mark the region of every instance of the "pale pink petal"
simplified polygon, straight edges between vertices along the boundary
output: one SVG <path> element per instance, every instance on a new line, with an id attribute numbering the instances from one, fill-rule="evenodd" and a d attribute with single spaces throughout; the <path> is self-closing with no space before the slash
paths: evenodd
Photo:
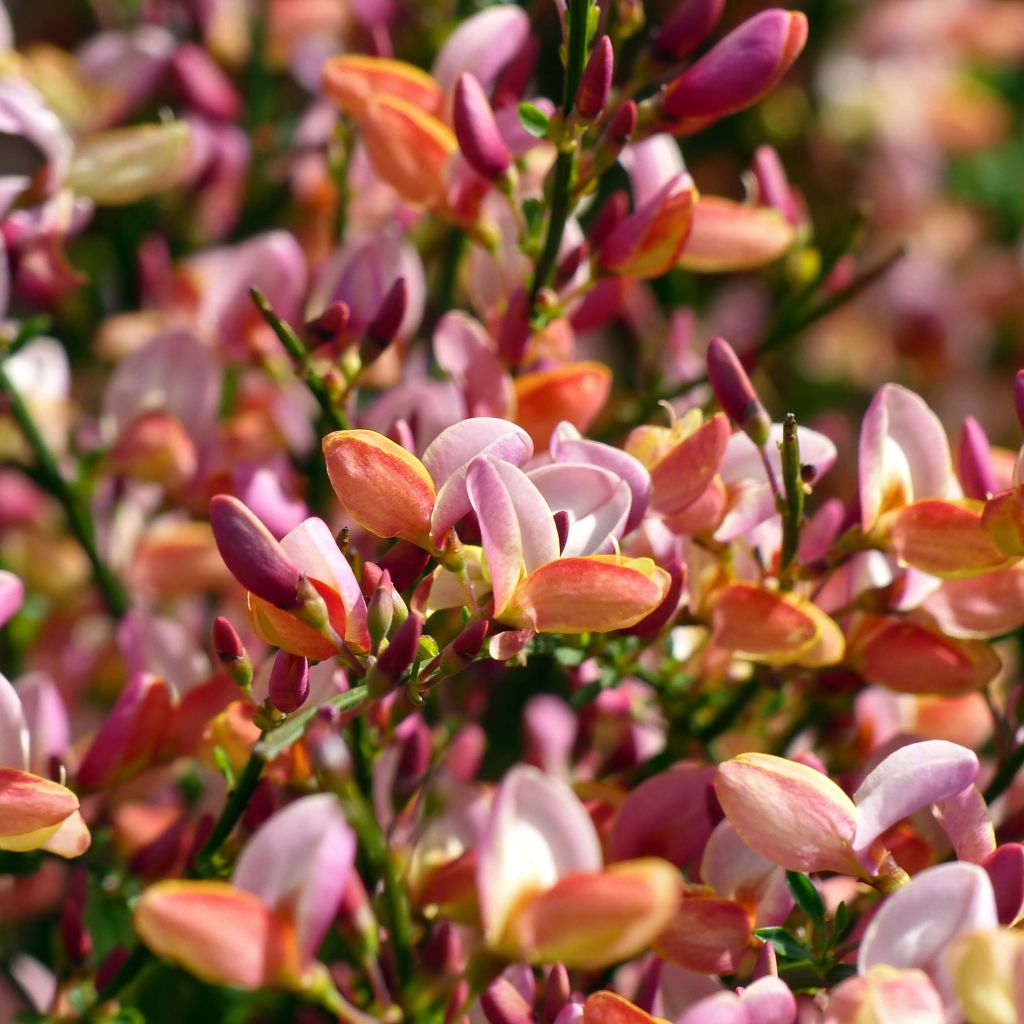
<path id="1" fill-rule="evenodd" d="M 558 463 L 532 470 L 528 475 L 545 500 L 552 513 L 563 511 L 569 514 L 569 532 L 561 554 L 567 557 L 610 553 L 613 548 L 611 540 L 622 536 L 632 500 L 631 493 L 627 483 L 611 471 L 585 464 Z"/>
<path id="2" fill-rule="evenodd" d="M 594 826 L 583 805 L 568 786 L 530 766 L 517 766 L 507 774 L 498 789 L 479 849 L 477 884 L 482 919 L 489 941 L 499 940 L 513 911 L 525 894 L 549 889 L 560 879 L 572 873 L 598 871 L 602 863 L 600 843 Z"/>
<path id="3" fill-rule="evenodd" d="M 0 628 L 10 620 L 20 608 L 24 599 L 24 586 L 20 578 L 13 573 L 5 570 L 0 570 Z"/>
<path id="4" fill-rule="evenodd" d="M 747 1024 L 793 1024 L 796 1018 L 797 1006 L 792 990 L 779 977 L 762 977 L 755 981 L 740 993 L 740 1001 L 747 1014 Z"/>
<path id="5" fill-rule="evenodd" d="M 464 20 L 445 42 L 434 63 L 432 73 L 434 78 L 446 92 L 451 91 L 462 72 L 471 72 L 486 89 L 520 49 L 530 32 L 530 23 L 525 11 L 512 5 L 499 5 L 480 12 Z"/>
<path id="6" fill-rule="evenodd" d="M 0 672 L 0 766 L 28 770 L 29 766 L 29 735 L 21 702 L 15 689 L 5 676 Z"/>
<path id="7" fill-rule="evenodd" d="M 996 851 L 996 838 L 993 823 L 983 796 L 977 787 L 972 783 L 959 792 L 937 803 L 936 816 L 953 845 L 957 860 L 981 864 Z"/>
<path id="8" fill-rule="evenodd" d="M 238 861 L 232 877 L 233 884 L 258 896 L 272 909 L 294 921 L 300 952 L 307 958 L 314 957 L 343 896 L 354 861 L 356 845 L 355 837 L 334 794 L 325 793 L 301 798 L 271 817 L 248 841 Z"/>
<path id="9" fill-rule="evenodd" d="M 905 745 L 888 756 L 865 778 L 853 797 L 857 807 L 857 830 L 854 842 L 855 852 L 867 867 L 867 852 L 875 840 L 887 829 L 916 811 L 961 792 L 975 780 L 979 766 L 977 756 L 965 747 L 941 739 Z"/>

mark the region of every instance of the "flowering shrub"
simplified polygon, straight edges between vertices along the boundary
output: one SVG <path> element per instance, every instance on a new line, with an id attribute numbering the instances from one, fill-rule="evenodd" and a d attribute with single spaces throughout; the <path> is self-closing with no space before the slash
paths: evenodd
<path id="1" fill-rule="evenodd" d="M 1020 264 L 1024 2 L 905 0 L 804 12 L 722 0 L 443 4 L 393 0 L 223 0 L 66 5 L 0 5 L 0 1009 L 25 1024 L 322 1021 L 403 1024 L 1013 1024 L 1024 1019 L 1024 724 L 1019 677 L 1024 620 L 1024 291 Z"/>

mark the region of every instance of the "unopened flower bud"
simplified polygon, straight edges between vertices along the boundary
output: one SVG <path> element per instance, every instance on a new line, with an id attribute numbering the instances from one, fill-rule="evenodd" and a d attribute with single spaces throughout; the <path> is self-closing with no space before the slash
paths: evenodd
<path id="1" fill-rule="evenodd" d="M 652 46 L 653 52 L 658 59 L 667 62 L 683 60 L 696 50 L 707 37 L 720 18 L 725 0 L 682 0 L 655 37 Z"/>
<path id="2" fill-rule="evenodd" d="M 1016 373 L 1014 384 L 1014 400 L 1016 413 L 1021 426 L 1024 427 L 1024 368 Z"/>
<path id="3" fill-rule="evenodd" d="M 359 354 L 362 367 L 368 366 L 381 356 L 398 334 L 406 314 L 408 303 L 408 286 L 405 277 L 397 277 L 385 295 L 375 316 L 368 326 L 359 347 Z"/>
<path id="4" fill-rule="evenodd" d="M 216 617 L 213 627 L 213 643 L 216 654 L 229 678 L 244 690 L 248 690 L 251 684 L 253 675 L 253 667 L 243 643 L 233 625 L 225 617 Z"/>
<path id="5" fill-rule="evenodd" d="M 387 635 L 391 627 L 394 615 L 394 603 L 392 597 L 393 588 L 391 584 L 390 576 L 386 571 L 381 574 L 380 580 L 367 605 L 367 624 L 374 651 Z"/>
<path id="6" fill-rule="evenodd" d="M 707 353 L 708 378 L 717 400 L 727 414 L 759 448 L 768 442 L 771 421 L 765 408 L 759 399 L 747 374 L 731 346 L 724 339 L 715 337 L 710 341 Z"/>
<path id="7" fill-rule="evenodd" d="M 577 273 L 580 267 L 589 256 L 589 247 L 586 240 L 571 249 L 558 265 L 555 272 L 554 287 L 559 291 L 571 282 Z"/>
<path id="8" fill-rule="evenodd" d="M 524 289 L 519 288 L 510 297 L 508 307 L 499 327 L 497 338 L 498 353 L 503 362 L 510 367 L 518 366 L 524 357 L 531 337 L 529 318 L 529 299 Z"/>
<path id="9" fill-rule="evenodd" d="M 410 716 L 402 722 L 396 730 L 395 738 L 400 748 L 399 762 L 396 774 L 396 784 L 409 792 L 418 784 L 430 766 L 433 747 L 432 735 L 429 727 L 419 714 Z"/>
<path id="10" fill-rule="evenodd" d="M 176 491 L 194 475 L 197 465 L 197 455 L 195 445 L 184 424 L 176 418 L 158 410 L 152 410 L 138 417 L 124 429 L 109 453 L 109 469 L 117 475 L 129 477 L 144 483 L 159 483 L 169 491 Z"/>
<path id="11" fill-rule="evenodd" d="M 95 988 L 100 992 L 112 983 L 120 972 L 122 967 L 128 958 L 128 949 L 122 945 L 115 945 L 101 962 L 97 968 L 94 980 Z"/>
<path id="12" fill-rule="evenodd" d="M 600 114 L 606 105 L 611 87 L 614 69 L 614 55 L 611 40 L 607 35 L 602 35 L 597 41 L 582 75 L 576 97 L 576 106 L 580 115 L 587 120 L 592 120 Z"/>
<path id="13" fill-rule="evenodd" d="M 533 1009 L 510 981 L 500 976 L 489 985 L 480 996 L 480 1007 L 489 1024 L 533 1024 L 534 1020 Z"/>
<path id="14" fill-rule="evenodd" d="M 541 1024 L 553 1024 L 559 1014 L 571 997 L 572 991 L 567 970 L 562 963 L 558 962 L 551 967 L 546 980 L 544 1002 L 541 1014 Z"/>
<path id="15" fill-rule="evenodd" d="M 351 316 L 349 306 L 343 301 L 334 301 L 318 316 L 307 322 L 304 327 L 304 333 L 312 342 L 323 344 L 340 341 L 343 336 L 350 322 Z"/>
<path id="16" fill-rule="evenodd" d="M 295 655 L 285 651 L 280 651 L 275 658 L 269 681 L 269 697 L 274 706 L 283 713 L 290 713 L 302 706 L 309 694 L 309 672 L 307 659 L 303 656 Z"/>
<path id="17" fill-rule="evenodd" d="M 958 455 L 958 473 L 965 497 L 985 500 L 999 489 L 993 470 L 989 441 L 981 425 L 974 417 L 969 416 L 965 418 L 961 436 Z"/>
<path id="18" fill-rule="evenodd" d="M 230 80 L 204 48 L 192 43 L 183 43 L 176 50 L 171 61 L 171 71 L 175 85 L 188 105 L 213 118 L 233 121 L 241 114 L 242 104 L 240 96 Z"/>
<path id="19" fill-rule="evenodd" d="M 760 947 L 754 969 L 752 981 L 764 977 L 778 977 L 778 965 L 774 945 L 769 941 L 765 941 Z"/>
<path id="20" fill-rule="evenodd" d="M 568 538 L 570 522 L 568 512 L 564 510 L 560 510 L 554 513 L 553 517 L 558 539 L 559 553 L 563 552 Z"/>
<path id="21" fill-rule="evenodd" d="M 360 576 L 360 589 L 365 599 L 369 600 L 377 589 L 386 571 L 373 561 L 368 561 L 363 564 Z"/>
<path id="22" fill-rule="evenodd" d="M 489 102 L 478 80 L 468 71 L 460 76 L 456 85 L 453 104 L 453 123 L 456 137 L 463 155 L 468 163 L 482 176 L 493 180 L 505 175 L 511 166 L 511 155 L 499 131 Z"/>
<path id="23" fill-rule="evenodd" d="M 462 945 L 458 932 L 450 921 L 440 921 L 433 929 L 423 949 L 421 960 L 425 967 L 431 972 L 447 977 L 456 977 L 461 973 L 464 962 Z"/>
<path id="24" fill-rule="evenodd" d="M 390 691 L 416 658 L 422 633 L 423 619 L 419 614 L 413 612 L 396 632 L 367 676 L 367 681 L 372 695 L 379 697 Z"/>
<path id="25" fill-rule="evenodd" d="M 302 574 L 261 521 L 237 498 L 224 494 L 217 494 L 210 501 L 210 521 L 217 547 L 226 566 L 238 582 L 250 592 L 276 606 L 285 609 L 294 609 L 298 604 Z"/>
<path id="26" fill-rule="evenodd" d="M 624 190 L 617 190 L 609 195 L 598 212 L 590 229 L 589 236 L 590 245 L 594 250 L 598 249 L 611 232 L 627 214 L 629 210 L 629 198 Z"/>
<path id="27" fill-rule="evenodd" d="M 488 630 L 488 622 L 479 619 L 472 622 L 449 644 L 445 647 L 440 656 L 440 670 L 442 675 L 447 676 L 453 675 L 465 669 L 481 649 Z"/>
<path id="28" fill-rule="evenodd" d="M 631 138 L 636 130 L 638 118 L 638 109 L 634 100 L 628 100 L 619 106 L 609 123 L 606 133 L 609 145 L 614 148 L 622 149 Z"/>
<path id="29" fill-rule="evenodd" d="M 778 211 L 792 226 L 797 227 L 800 221 L 800 212 L 781 160 L 777 151 L 770 145 L 761 145 L 755 152 L 752 168 L 758 187 L 761 205 L 772 207 Z"/>

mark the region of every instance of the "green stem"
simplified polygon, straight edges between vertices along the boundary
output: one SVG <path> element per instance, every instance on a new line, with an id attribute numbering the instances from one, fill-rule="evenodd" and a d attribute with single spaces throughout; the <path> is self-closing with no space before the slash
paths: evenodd
<path id="1" fill-rule="evenodd" d="M 259 751 L 258 741 L 209 835 L 196 854 L 194 872 L 201 877 L 208 877 L 214 874 L 214 860 L 225 842 L 244 813 L 258 784 L 267 761 Z M 260 736 L 260 742 L 265 738 L 265 733 Z"/>
<path id="2" fill-rule="evenodd" d="M 406 891 L 388 846 L 387 840 L 363 794 L 350 786 L 344 795 L 347 817 L 359 840 L 360 847 L 374 876 L 383 882 L 383 894 L 386 923 L 400 990 L 404 994 L 413 976 L 413 930 L 411 914 Z"/>
<path id="3" fill-rule="evenodd" d="M 531 311 L 535 308 L 538 295 L 548 284 L 554 272 L 567 221 L 572 211 L 571 190 L 579 144 L 571 117 L 586 58 L 587 28 L 590 0 L 569 0 L 566 16 L 568 25 L 568 41 L 562 105 L 563 118 L 562 138 L 559 144 L 551 192 L 551 211 L 544 246 L 536 267 L 531 294 Z"/>
<path id="4" fill-rule="evenodd" d="M 785 499 L 782 514 L 783 535 L 780 562 L 780 575 L 785 587 L 789 590 L 788 570 L 796 556 L 804 513 L 804 488 L 802 480 L 796 417 L 789 412 L 784 419 L 781 449 L 782 475 L 785 492 Z"/>
<path id="5" fill-rule="evenodd" d="M 311 365 L 308 352 L 293 328 L 279 317 L 262 291 L 257 286 L 252 286 L 249 291 L 253 301 L 264 320 L 274 332 L 299 370 L 299 374 L 316 400 L 326 420 L 335 429 L 340 430 L 349 429 L 349 424 L 346 415 L 336 404 L 327 383 L 322 374 Z"/>
<path id="6" fill-rule="evenodd" d="M 46 488 L 63 507 L 72 532 L 89 560 L 96 583 L 111 614 L 119 619 L 126 613 L 128 606 L 124 591 L 98 552 L 91 515 L 80 495 L 65 479 L 49 446 L 39 431 L 21 397 L 0 362 L 0 392 L 5 396 L 10 410 L 36 459 L 38 476 Z"/>

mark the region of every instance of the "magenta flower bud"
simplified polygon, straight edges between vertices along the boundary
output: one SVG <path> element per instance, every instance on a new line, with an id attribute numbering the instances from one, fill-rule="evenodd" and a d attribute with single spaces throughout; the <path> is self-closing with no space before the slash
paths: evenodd
<path id="1" fill-rule="evenodd" d="M 529 320 L 529 299 L 524 289 L 519 288 L 510 297 L 508 307 L 499 327 L 497 338 L 497 346 L 499 357 L 510 367 L 518 366 L 525 354 L 531 335 Z"/>
<path id="2" fill-rule="evenodd" d="M 690 134 L 721 118 L 753 105 L 775 86 L 802 50 L 807 38 L 807 19 L 802 12 L 768 9 L 745 21 L 717 44 L 665 90 L 659 103 L 663 118 L 675 123 L 672 129 L 676 134 Z"/>
<path id="3" fill-rule="evenodd" d="M 709 344 L 707 354 L 707 364 L 709 381 L 719 403 L 730 419 L 738 425 L 757 446 L 762 447 L 768 442 L 771 420 L 759 399 L 747 374 L 730 345 L 723 338 L 713 338 Z"/>
<path id="4" fill-rule="evenodd" d="M 683 60 L 696 50 L 710 33 L 720 18 L 725 0 L 682 0 L 662 27 L 653 42 L 653 52 L 658 59 L 667 62 Z"/>
<path id="5" fill-rule="evenodd" d="M 557 266 L 555 273 L 554 285 L 557 290 L 561 290 L 574 278 L 580 267 L 589 255 L 589 245 L 584 242 L 579 245 L 573 247 Z"/>
<path id="6" fill-rule="evenodd" d="M 368 339 L 376 344 L 376 358 L 396 337 L 406 315 L 409 291 L 406 278 L 399 276 L 392 284 L 381 303 L 375 316 L 368 326 L 366 332 Z"/>
<path id="7" fill-rule="evenodd" d="M 304 332 L 308 338 L 317 343 L 337 342 L 342 338 L 349 324 L 351 317 L 348 305 L 344 301 L 337 300 L 330 303 L 326 309 L 318 316 L 306 323 L 304 327 Z"/>
<path id="8" fill-rule="evenodd" d="M 1014 384 L 1014 399 L 1016 414 L 1020 423 L 1024 428 L 1024 368 L 1016 373 Z"/>
<path id="9" fill-rule="evenodd" d="M 406 620 L 395 632 L 388 644 L 367 676 L 367 683 L 373 696 L 379 697 L 389 692 L 414 661 L 418 653 L 420 639 L 422 635 L 423 619 L 418 613 L 411 612 Z"/>
<path id="10" fill-rule="evenodd" d="M 614 69 L 614 55 L 611 40 L 607 35 L 602 35 L 597 41 L 582 75 L 576 97 L 576 106 L 581 116 L 589 120 L 596 118 L 603 110 L 607 102 L 611 87 Z"/>
<path id="11" fill-rule="evenodd" d="M 489 1024 L 533 1024 L 534 1020 L 533 1010 L 515 986 L 503 976 L 499 977 L 489 985 L 480 996 L 480 1007 Z"/>
<path id="12" fill-rule="evenodd" d="M 571 997 L 572 991 L 567 970 L 562 963 L 558 962 L 551 967 L 546 980 L 544 1001 L 540 1019 L 542 1024 L 553 1024 L 562 1010 L 568 1003 Z"/>
<path id="13" fill-rule="evenodd" d="M 762 977 L 778 977 L 778 971 L 777 958 L 773 944 L 769 942 L 763 942 L 759 950 L 755 964 L 752 980 L 756 980 Z"/>
<path id="14" fill-rule="evenodd" d="M 464 966 L 464 959 L 461 940 L 455 927 L 450 921 L 442 921 L 433 928 L 429 937 L 423 948 L 421 961 L 429 971 L 447 977 L 456 977 L 461 974 Z"/>
<path id="15" fill-rule="evenodd" d="M 607 131 L 607 137 L 611 146 L 621 149 L 630 139 L 636 130 L 638 117 L 638 109 L 634 100 L 628 100 L 619 107 L 611 119 Z"/>
<path id="16" fill-rule="evenodd" d="M 568 537 L 570 523 L 568 512 L 564 510 L 560 510 L 554 513 L 553 517 L 558 538 L 559 553 L 563 553 Z"/>
<path id="17" fill-rule="evenodd" d="M 171 70 L 174 81 L 187 104 L 210 117 L 223 120 L 236 120 L 243 109 L 241 99 L 233 84 L 220 67 L 202 47 L 191 43 L 184 43 L 177 48 L 171 61 Z"/>
<path id="18" fill-rule="evenodd" d="M 374 562 L 368 561 L 363 564 L 360 579 L 360 589 L 365 599 L 370 599 L 378 587 L 386 571 Z"/>
<path id="19" fill-rule="evenodd" d="M 1016 921 L 1024 905 L 1024 846 L 1018 843 L 1005 843 L 992 852 L 982 864 L 991 881 L 995 897 L 997 912 L 1000 924 L 1009 927 Z"/>
<path id="20" fill-rule="evenodd" d="M 154 839 L 135 852 L 129 862 L 129 870 L 134 874 L 149 878 L 159 878 L 172 874 L 182 852 L 182 846 L 185 835 L 186 820 L 183 816 L 178 818 Z"/>
<path id="21" fill-rule="evenodd" d="M 217 494 L 210 501 L 210 520 L 217 546 L 224 563 L 238 582 L 253 594 L 280 608 L 293 609 L 298 605 L 302 574 L 261 521 L 238 498 L 225 494 Z"/>
<path id="22" fill-rule="evenodd" d="M 298 656 L 286 651 L 280 651 L 275 658 L 269 681 L 269 694 L 271 702 L 280 711 L 287 714 L 297 710 L 305 701 L 309 694 L 309 672 L 307 659 L 303 656 Z"/>
<path id="23" fill-rule="evenodd" d="M 246 650 L 237 632 L 229 620 L 223 617 L 216 617 L 213 627 L 213 639 L 215 651 L 219 659 L 223 662 L 237 662 L 246 656 Z"/>
<path id="24" fill-rule="evenodd" d="M 442 675 L 453 675 L 465 669 L 480 650 L 487 635 L 488 629 L 488 623 L 484 620 L 475 620 L 468 625 L 450 644 L 445 647 L 440 656 L 440 666 Z"/>
<path id="25" fill-rule="evenodd" d="M 482 176 L 493 180 L 505 174 L 511 166 L 511 155 L 499 131 L 489 102 L 478 80 L 469 72 L 465 72 L 459 77 L 455 90 L 453 106 L 453 119 L 455 134 L 463 155 L 468 163 Z"/>
<path id="26" fill-rule="evenodd" d="M 400 746 L 400 754 L 396 782 L 409 789 L 420 781 L 430 766 L 433 746 L 430 728 L 420 715 L 411 715 L 401 723 L 396 732 L 396 738 Z"/>
<path id="27" fill-rule="evenodd" d="M 95 987 L 100 992 L 114 981 L 128 957 L 128 951 L 124 945 L 115 945 L 101 962 L 97 968 L 94 981 Z"/>
<path id="28" fill-rule="evenodd" d="M 985 500 L 997 491 L 998 487 L 992 465 L 989 441 L 981 425 L 974 417 L 968 416 L 964 422 L 958 453 L 958 475 L 966 497 Z"/>

